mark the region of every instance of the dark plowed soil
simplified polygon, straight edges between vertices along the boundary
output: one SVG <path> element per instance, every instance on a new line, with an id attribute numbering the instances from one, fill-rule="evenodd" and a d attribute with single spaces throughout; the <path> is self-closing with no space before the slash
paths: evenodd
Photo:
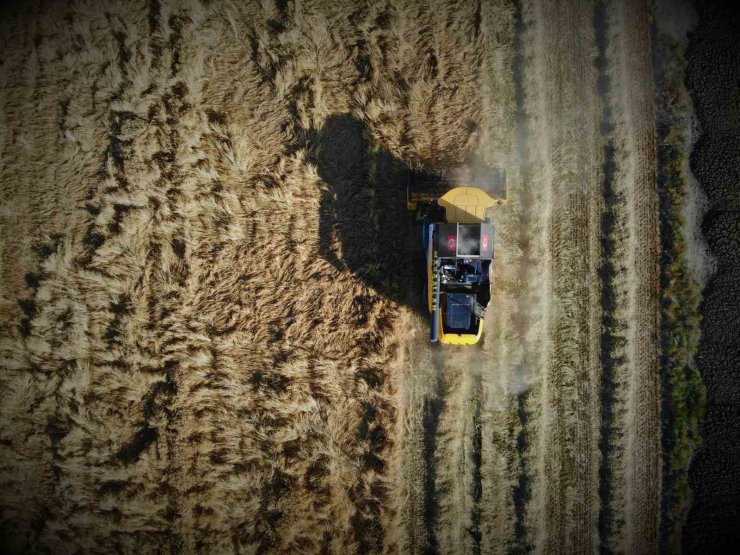
<path id="1" fill-rule="evenodd" d="M 738 174 L 740 158 L 740 43 L 737 38 L 740 25 L 740 10 L 734 2 L 697 2 L 699 24 L 691 38 L 688 53 L 688 85 L 693 98 L 702 133 L 692 154 L 691 166 L 709 200 L 710 208 L 703 222 L 703 231 L 713 253 L 717 258 L 717 272 L 704 291 L 702 337 L 697 359 L 707 390 L 707 414 L 702 430 L 704 445 L 690 468 L 690 480 L 694 501 L 684 533 L 684 551 L 688 553 L 717 553 L 736 546 L 740 536 L 740 390 L 737 384 L 740 365 L 740 255 L 740 180 Z"/>

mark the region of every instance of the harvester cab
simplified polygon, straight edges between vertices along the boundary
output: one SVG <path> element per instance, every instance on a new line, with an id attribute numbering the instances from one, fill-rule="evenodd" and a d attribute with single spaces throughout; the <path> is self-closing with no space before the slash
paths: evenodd
<path id="1" fill-rule="evenodd" d="M 494 248 L 495 229 L 490 217 L 490 210 L 494 205 L 503 203 L 505 198 L 495 198 L 478 187 L 451 187 L 442 177 L 420 183 L 417 176 L 411 175 L 407 192 L 407 206 L 422 224 L 422 241 L 426 262 L 426 302 L 431 318 L 430 340 L 434 342 L 468 345 L 477 343 L 482 336 L 485 314 L 491 295 L 491 277 Z"/>

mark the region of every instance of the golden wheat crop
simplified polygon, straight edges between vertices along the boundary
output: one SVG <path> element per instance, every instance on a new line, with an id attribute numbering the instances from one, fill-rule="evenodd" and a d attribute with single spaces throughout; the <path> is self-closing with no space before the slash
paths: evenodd
<path id="1" fill-rule="evenodd" d="M 81 0 L 9 6 L 2 16 L 0 158 L 2 294 L 0 492 L 3 544 L 13 551 L 269 551 L 296 552 L 395 551 L 407 545 L 406 489 L 398 484 L 403 457 L 404 379 L 399 369 L 413 308 L 405 292 L 413 269 L 405 237 L 404 185 L 408 168 L 424 165 L 444 170 L 475 152 L 484 141 L 505 152 L 511 116 L 494 101 L 511 90 L 497 43 L 508 43 L 508 3 L 452 2 L 228 2 L 164 1 L 107 3 Z"/>

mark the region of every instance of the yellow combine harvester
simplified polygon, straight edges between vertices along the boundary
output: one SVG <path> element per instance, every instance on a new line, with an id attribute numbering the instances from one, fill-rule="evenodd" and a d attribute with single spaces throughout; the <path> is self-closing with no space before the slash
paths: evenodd
<path id="1" fill-rule="evenodd" d="M 457 187 L 447 191 L 446 182 L 440 179 L 433 184 L 433 190 L 419 191 L 419 184 L 412 175 L 407 193 L 407 208 L 415 213 L 422 224 L 422 238 L 426 261 L 426 300 L 431 317 L 430 339 L 445 344 L 472 345 L 479 341 L 483 333 L 485 311 L 490 301 L 490 279 L 494 254 L 495 229 L 489 217 L 489 209 L 505 200 L 495 198 L 477 187 Z"/>

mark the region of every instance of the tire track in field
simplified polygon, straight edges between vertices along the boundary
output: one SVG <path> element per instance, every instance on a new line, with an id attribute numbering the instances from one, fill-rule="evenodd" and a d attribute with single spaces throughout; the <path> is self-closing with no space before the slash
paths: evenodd
<path id="1" fill-rule="evenodd" d="M 614 64 L 618 82 L 624 87 L 619 99 L 624 125 L 616 127 L 621 133 L 619 142 L 624 148 L 627 209 L 629 226 L 629 251 L 623 255 L 624 265 L 633 271 L 628 276 L 628 341 L 627 350 L 630 361 L 628 379 L 626 411 L 624 415 L 625 441 L 625 469 L 619 483 L 623 485 L 625 504 L 621 518 L 624 522 L 624 539 L 621 549 L 634 553 L 649 553 L 657 549 L 660 506 L 661 462 L 660 421 L 660 390 L 657 348 L 658 330 L 658 203 L 655 170 L 656 149 L 655 140 L 655 115 L 651 59 L 650 8 L 644 0 L 630 0 L 626 2 L 610 4 L 617 22 L 614 42 L 616 51 Z"/>
<path id="2" fill-rule="evenodd" d="M 515 437 L 518 460 L 515 470 L 517 478 L 512 491 L 514 518 L 512 540 L 519 550 L 526 552 L 541 544 L 548 529 L 545 499 L 548 477 L 544 474 L 546 434 L 544 401 L 550 392 L 546 371 L 552 347 L 550 338 L 546 332 L 549 328 L 551 303 L 551 259 L 550 246 L 553 193 L 552 137 L 548 131 L 550 106 L 546 80 L 547 63 L 545 51 L 548 47 L 543 30 L 546 20 L 542 4 L 522 2 L 518 5 L 517 54 L 520 58 L 514 73 L 518 81 L 517 140 L 520 159 L 523 193 L 521 214 L 517 222 L 518 244 L 524 256 L 519 278 L 527 289 L 518 299 L 515 325 L 522 337 L 522 368 L 529 373 L 530 388 L 519 392 L 513 409 L 518 426 Z"/>
<path id="3" fill-rule="evenodd" d="M 592 16 L 590 3 L 567 2 L 524 4 L 524 11 L 533 18 L 535 26 L 535 58 L 541 59 L 538 77 L 543 88 L 545 125 L 539 132 L 550 135 L 547 156 L 552 168 L 549 240 L 551 261 L 549 279 L 551 295 L 547 329 L 552 350 L 545 370 L 541 396 L 542 410 L 536 448 L 541 466 L 537 493 L 531 502 L 544 504 L 544 511 L 537 515 L 535 547 L 546 552 L 591 552 L 595 541 L 593 531 L 598 509 L 598 479 L 595 461 L 597 430 L 593 417 L 597 404 L 590 385 L 599 379 L 597 366 L 592 363 L 599 346 L 593 342 L 598 328 L 598 303 L 594 303 L 597 264 L 599 259 L 597 216 L 599 200 L 598 173 L 596 166 L 598 138 L 596 113 L 595 76 L 589 57 L 594 42 L 590 27 Z"/>
<path id="4" fill-rule="evenodd" d="M 442 369 L 440 378 L 444 383 L 444 403 L 439 419 L 435 453 L 435 492 L 437 497 L 438 511 L 436 529 L 440 552 L 445 553 L 458 551 L 473 552 L 480 548 L 480 541 L 472 523 L 477 506 L 475 499 L 478 457 L 475 452 L 476 418 L 476 406 L 480 398 L 480 352 L 478 346 L 465 349 L 448 349 L 440 352 Z"/>
<path id="5" fill-rule="evenodd" d="M 438 437 L 441 415 L 447 405 L 445 400 L 447 392 L 442 379 L 440 368 L 436 357 L 432 354 L 432 368 L 436 375 L 434 387 L 430 394 L 424 397 L 423 428 L 424 494 L 424 522 L 426 542 L 424 549 L 437 554 L 440 550 L 437 528 L 439 520 L 439 493 L 437 483 L 438 471 L 437 455 L 438 445 Z"/>
<path id="6" fill-rule="evenodd" d="M 398 547 L 402 552 L 419 553 L 436 544 L 436 540 L 433 536 L 433 524 L 436 518 L 436 507 L 433 492 L 434 485 L 432 468 L 438 409 L 432 410 L 429 404 L 433 402 L 433 385 L 425 372 L 422 379 L 420 373 L 429 367 L 430 362 L 426 346 L 422 343 L 426 340 L 421 319 L 408 312 L 401 321 L 404 328 L 411 331 L 411 337 L 403 347 L 403 355 L 399 363 L 399 417 L 397 422 L 398 432 L 398 473 L 396 503 L 398 507 L 396 521 L 400 535 Z"/>
<path id="7" fill-rule="evenodd" d="M 607 141 L 604 147 L 603 188 L 605 207 L 602 217 L 603 262 L 600 271 L 602 282 L 603 332 L 601 337 L 603 378 L 601 393 L 602 406 L 599 535 L 601 552 L 650 552 L 656 548 L 658 509 L 657 503 L 659 444 L 653 444 L 650 454 L 643 448 L 646 442 L 657 441 L 658 417 L 656 338 L 657 327 L 657 252 L 655 245 L 657 218 L 656 189 L 654 171 L 654 143 L 652 85 L 649 51 L 650 29 L 645 23 L 647 5 L 638 0 L 634 2 L 602 2 L 595 5 L 594 22 L 598 51 L 595 62 L 599 75 L 599 91 L 603 105 L 601 131 Z M 636 487 L 634 478 L 652 474 L 652 478 Z"/>
<path id="8" fill-rule="evenodd" d="M 472 550 L 475 555 L 480 555 L 482 551 L 482 508 L 481 504 L 483 492 L 482 462 L 483 450 L 483 424 L 482 419 L 483 401 L 482 397 L 484 393 L 481 374 L 477 374 L 474 378 L 473 416 L 472 421 L 472 450 L 471 454 L 473 471 L 471 497 L 472 495 L 471 523 L 468 532 L 473 543 Z"/>
<path id="9" fill-rule="evenodd" d="M 508 17 L 508 25 L 498 29 L 509 31 L 508 57 L 499 49 L 495 63 L 508 62 L 503 70 L 498 64 L 498 73 L 510 71 L 511 79 L 507 97 L 500 93 L 508 92 L 499 81 L 491 87 L 501 95 L 493 100 L 503 104 L 499 110 L 492 110 L 494 118 L 509 110 L 513 117 L 509 124 L 490 133 L 490 145 L 509 144 L 512 151 L 508 157 L 494 146 L 489 156 L 499 164 L 508 159 L 507 204 L 495 211 L 494 219 L 497 230 L 497 251 L 494 270 L 491 308 L 482 349 L 482 444 L 481 547 L 483 552 L 515 550 L 525 551 L 531 547 L 533 534 L 532 525 L 538 503 L 529 504 L 536 474 L 533 470 L 535 451 L 531 438 L 536 435 L 541 391 L 538 376 L 546 358 L 547 340 L 540 331 L 547 316 L 547 223 L 549 219 L 549 192 L 548 165 L 542 153 L 548 150 L 547 136 L 532 131 L 542 126 L 542 88 L 535 69 L 537 61 L 532 55 L 533 33 L 531 17 L 526 22 L 519 3 L 500 4 L 499 18 Z M 500 135 L 504 129 L 510 134 L 503 142 Z"/>
<path id="10" fill-rule="evenodd" d="M 544 316 L 544 295 L 536 276 L 546 263 L 546 234 L 541 232 L 548 217 L 548 189 L 538 183 L 539 171 L 546 171 L 540 152 L 541 143 L 534 144 L 535 138 L 529 128 L 537 119 L 536 107 L 525 105 L 525 96 L 536 104 L 539 88 L 525 92 L 525 80 L 535 74 L 524 60 L 529 52 L 531 29 L 525 22 L 520 2 L 511 4 L 511 30 L 513 37 L 511 65 L 514 114 L 512 134 L 515 149 L 508 178 L 507 204 L 497 212 L 496 224 L 500 241 L 495 262 L 491 321 L 487 322 L 487 337 L 483 346 L 485 357 L 491 358 L 492 364 L 483 364 L 489 375 L 484 376 L 486 408 L 487 439 L 491 443 L 486 468 L 491 475 L 485 478 L 484 500 L 493 507 L 484 506 L 487 521 L 483 537 L 484 551 L 515 549 L 526 551 L 531 542 L 531 535 L 527 527 L 527 503 L 531 496 L 533 476 L 531 470 L 533 451 L 530 437 L 535 431 L 537 407 L 526 401 L 538 397 L 537 374 L 544 360 L 545 345 L 542 336 L 532 332 Z"/>
<path id="11" fill-rule="evenodd" d="M 541 203 L 546 206 L 550 205 L 549 187 L 542 193 L 536 192 L 535 177 L 532 166 L 543 163 L 541 145 L 530 145 L 534 138 L 529 126 L 533 119 L 526 109 L 524 83 L 525 61 L 525 37 L 529 37 L 527 24 L 522 13 L 521 2 L 517 1 L 515 16 L 515 47 L 516 55 L 513 68 L 515 83 L 516 113 L 516 136 L 522 186 L 522 211 L 518 220 L 519 230 L 518 243 L 523 256 L 519 270 L 519 279 L 526 284 L 532 283 L 534 275 L 545 261 L 543 253 L 547 235 L 533 233 L 537 219 L 540 226 L 549 219 L 549 210 L 545 208 L 541 214 L 537 213 L 535 207 Z M 519 430 L 516 435 L 516 452 L 518 457 L 516 482 L 512 490 L 512 498 L 514 509 L 514 542 L 523 552 L 531 549 L 532 540 L 531 533 L 527 529 L 527 506 L 531 498 L 533 479 L 531 465 L 533 450 L 530 436 L 536 432 L 534 427 L 538 414 L 532 414 L 526 402 L 530 397 L 530 391 L 526 389 L 516 394 L 516 412 Z M 529 291 L 520 297 L 514 317 L 515 328 L 522 337 L 523 355 L 526 360 L 522 367 L 540 366 L 545 359 L 545 344 L 540 344 L 540 357 L 532 356 L 536 349 L 527 335 L 527 330 L 533 323 L 533 291 Z M 537 93 L 529 93 L 537 99 Z M 538 245 L 538 238 L 543 244 Z"/>
<path id="12" fill-rule="evenodd" d="M 401 552 L 416 553 L 436 553 L 440 551 L 437 530 L 439 511 L 437 484 L 437 464 L 438 434 L 441 414 L 445 407 L 447 394 L 442 377 L 442 370 L 438 349 L 430 348 L 427 337 L 428 327 L 425 319 L 408 311 L 401 323 L 404 330 L 410 331 L 409 338 L 404 346 L 404 355 L 399 365 L 399 375 L 398 461 L 399 471 L 397 500 L 397 524 L 401 533 L 398 546 Z M 409 252 L 411 259 L 418 258 L 418 245 L 415 240 L 413 250 Z"/>

